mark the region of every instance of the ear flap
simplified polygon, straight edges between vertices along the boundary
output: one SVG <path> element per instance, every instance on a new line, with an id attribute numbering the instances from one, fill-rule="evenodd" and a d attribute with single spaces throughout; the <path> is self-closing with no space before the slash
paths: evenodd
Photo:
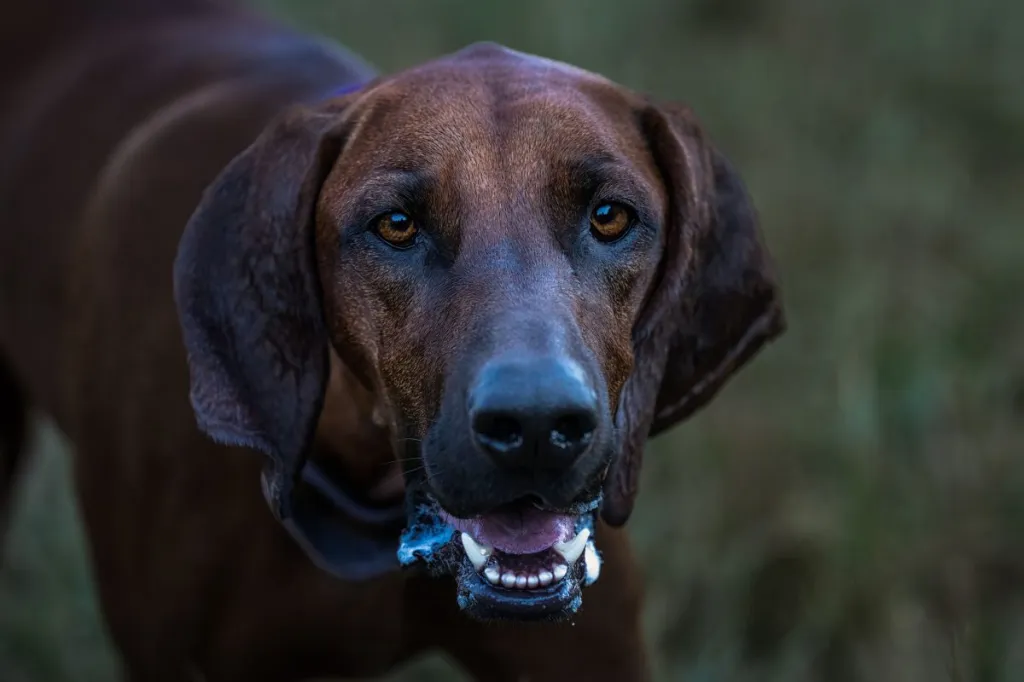
<path id="1" fill-rule="evenodd" d="M 633 509 L 646 439 L 683 420 L 710 401 L 733 374 L 746 364 L 767 342 L 780 335 L 786 327 L 779 291 L 769 254 L 764 246 L 752 201 L 735 169 L 706 139 L 689 110 L 675 107 L 651 107 L 644 115 L 645 129 L 670 197 L 665 249 L 658 277 L 634 332 L 635 369 L 623 390 L 617 416 L 621 450 L 607 477 L 602 515 L 610 525 L 624 525 Z"/>
<path id="2" fill-rule="evenodd" d="M 265 474 L 268 499 L 277 518 L 288 517 L 289 492 L 301 466 L 320 413 L 328 375 L 328 343 L 314 253 L 314 209 L 321 185 L 340 151 L 341 139 L 338 111 L 321 113 L 303 109 L 290 112 L 269 127 L 249 148 L 234 159 L 208 188 L 185 229 L 174 266 L 174 290 L 190 372 L 190 396 L 199 427 L 213 439 L 224 444 L 253 448 L 269 456 L 274 464 Z"/>

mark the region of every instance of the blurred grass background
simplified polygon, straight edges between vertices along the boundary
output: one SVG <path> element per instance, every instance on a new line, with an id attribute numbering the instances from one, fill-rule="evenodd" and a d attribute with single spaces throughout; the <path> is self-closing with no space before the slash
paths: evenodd
<path id="1" fill-rule="evenodd" d="M 630 525 L 650 581 L 646 623 L 658 679 L 698 681 L 1020 681 L 1024 675 L 1024 272 L 1024 5 L 1010 0 L 629 0 L 373 0 L 260 0 L 259 5 L 289 22 L 336 38 L 390 72 L 484 39 L 578 64 L 639 90 L 690 103 L 743 173 L 754 195 L 784 283 L 791 330 L 733 382 L 710 408 L 650 447 L 639 508 Z M 45 432 L 20 503 L 0 582 L 0 681 L 5 682 L 98 682 L 113 679 L 114 664 L 96 613 L 60 441 Z M 442 662 L 433 659 L 396 675 L 396 682 L 461 679 Z"/>

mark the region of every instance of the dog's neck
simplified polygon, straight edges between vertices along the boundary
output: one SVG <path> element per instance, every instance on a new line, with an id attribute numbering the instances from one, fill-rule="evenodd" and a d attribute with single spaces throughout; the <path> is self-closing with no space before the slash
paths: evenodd
<path id="1" fill-rule="evenodd" d="M 316 434 L 315 457 L 340 473 L 351 488 L 363 492 L 368 503 L 385 504 L 400 501 L 404 493 L 404 482 L 400 465 L 394 457 L 386 426 L 375 412 L 379 409 L 377 399 L 332 351 L 330 377 Z"/>

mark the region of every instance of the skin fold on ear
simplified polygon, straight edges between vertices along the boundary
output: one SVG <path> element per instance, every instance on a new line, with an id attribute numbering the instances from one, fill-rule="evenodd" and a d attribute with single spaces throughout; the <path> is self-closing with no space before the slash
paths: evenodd
<path id="1" fill-rule="evenodd" d="M 715 397 L 720 388 L 768 342 L 785 332 L 786 323 L 774 268 L 762 238 L 753 202 L 733 165 L 709 143 L 691 112 L 681 106 L 651 106 L 642 116 L 649 142 L 670 197 L 663 257 L 658 276 L 634 330 L 635 369 L 624 388 L 616 416 L 621 448 L 606 480 L 602 516 L 609 525 L 622 526 L 628 519 L 635 503 L 644 447 L 648 439 L 687 418 Z"/>
<path id="2" fill-rule="evenodd" d="M 315 260 L 314 235 L 315 203 L 323 181 L 337 157 L 342 143 L 338 112 L 298 108 L 283 115 L 222 171 L 205 193 L 182 235 L 174 267 L 174 292 L 190 373 L 190 397 L 199 427 L 214 440 L 227 445 L 252 448 L 269 456 L 274 464 L 268 486 L 290 485 L 302 464 L 322 406 L 329 370 L 328 341 Z"/>

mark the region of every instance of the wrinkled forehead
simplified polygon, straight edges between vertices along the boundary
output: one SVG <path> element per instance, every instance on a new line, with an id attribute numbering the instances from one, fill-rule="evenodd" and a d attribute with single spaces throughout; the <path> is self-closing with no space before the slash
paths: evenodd
<path id="1" fill-rule="evenodd" d="M 432 170 L 450 175 L 459 170 L 478 179 L 497 172 L 524 180 L 561 168 L 598 165 L 649 168 L 649 154 L 638 123 L 639 98 L 604 78 L 574 67 L 484 43 L 384 80 L 373 87 L 357 102 L 349 149 L 358 158 L 362 170 Z"/>

